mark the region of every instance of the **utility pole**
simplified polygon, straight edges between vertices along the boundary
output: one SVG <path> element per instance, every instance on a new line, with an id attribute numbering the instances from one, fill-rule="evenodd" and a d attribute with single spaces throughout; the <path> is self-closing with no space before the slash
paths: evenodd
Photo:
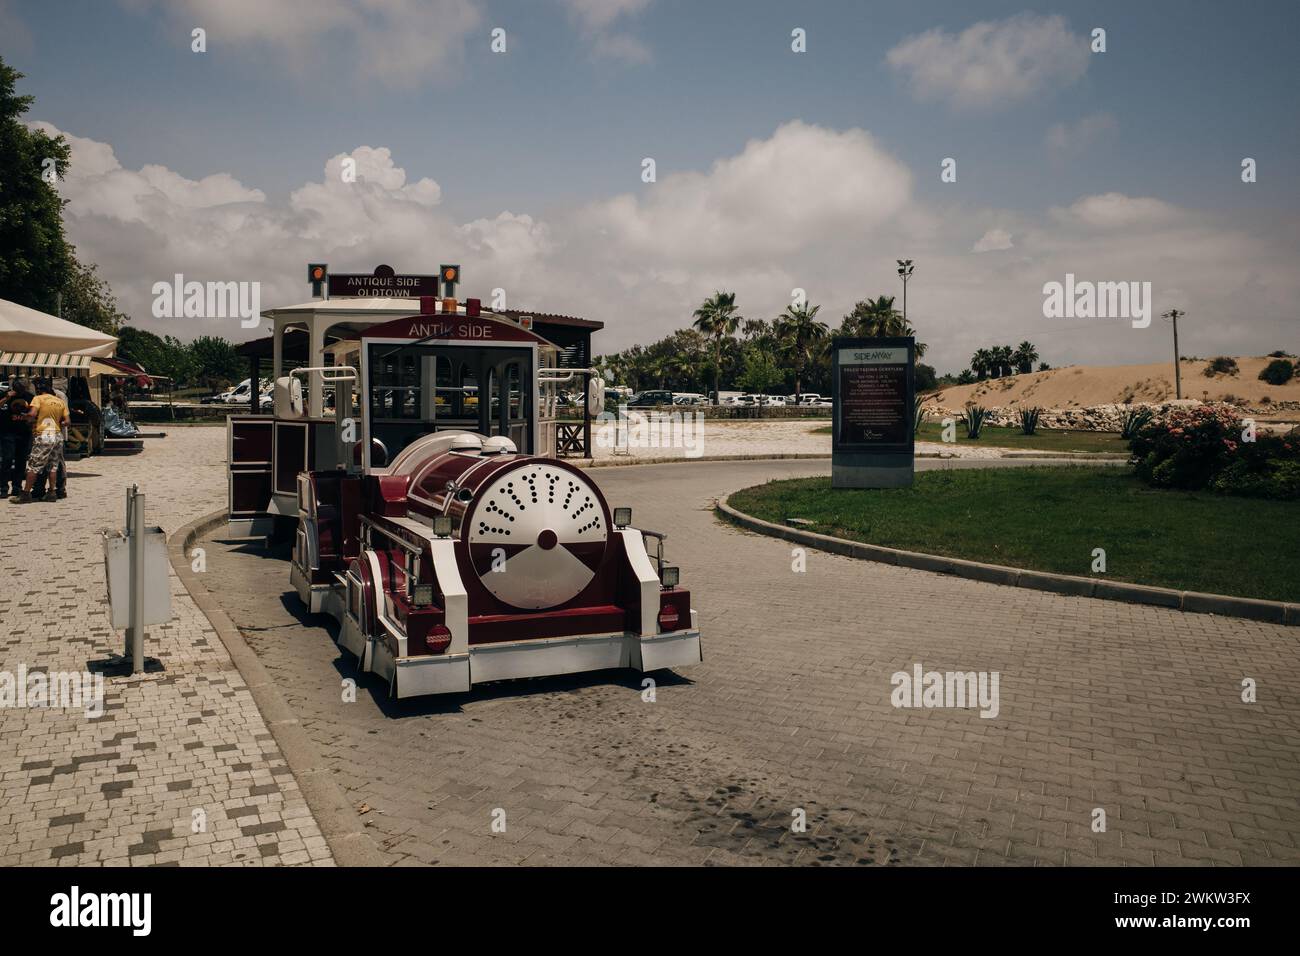
<path id="1" fill-rule="evenodd" d="M 1174 308 L 1162 313 L 1162 317 L 1172 323 L 1175 360 L 1175 371 L 1176 399 L 1181 399 L 1180 356 L 1179 352 L 1177 322 L 1179 318 L 1185 316 L 1185 311 Z"/>
<path id="2" fill-rule="evenodd" d="M 903 315 L 904 325 L 907 321 L 907 284 L 912 274 L 914 268 L 912 259 L 898 259 L 898 272 L 903 284 Z"/>

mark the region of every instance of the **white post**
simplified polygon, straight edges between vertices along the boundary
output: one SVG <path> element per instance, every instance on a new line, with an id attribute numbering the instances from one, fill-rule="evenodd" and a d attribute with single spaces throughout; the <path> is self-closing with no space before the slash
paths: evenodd
<path id="1" fill-rule="evenodd" d="M 128 531 L 129 535 L 130 581 L 129 643 L 132 662 L 132 674 L 139 674 L 144 672 L 144 658 L 143 654 L 145 589 L 145 532 L 144 509 L 145 496 L 136 491 L 134 485 L 132 491 L 131 521 Z"/>

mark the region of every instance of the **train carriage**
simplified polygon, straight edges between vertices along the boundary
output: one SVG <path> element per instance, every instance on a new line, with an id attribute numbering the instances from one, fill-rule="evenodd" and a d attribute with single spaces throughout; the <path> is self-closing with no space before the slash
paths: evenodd
<path id="1" fill-rule="evenodd" d="M 290 577 L 307 609 L 330 614 L 340 622 L 339 643 L 356 657 L 361 669 L 382 676 L 396 697 L 466 691 L 488 681 L 620 668 L 648 671 L 692 665 L 702 659 L 697 617 L 677 569 L 665 563 L 662 534 L 632 528 L 630 508 L 611 508 L 588 472 L 556 457 L 540 425 L 554 414 L 556 388 L 574 379 L 574 371 L 555 368 L 555 346 L 522 324 L 482 310 L 478 302 L 425 297 L 418 313 L 368 325 L 335 353 L 336 365 L 316 363 L 276 382 L 274 427 L 303 424 L 302 467 L 289 482 L 277 460 L 270 468 L 281 522 L 287 517 L 284 492 L 292 488 L 294 532 Z M 334 395 L 334 421 L 309 417 L 303 395 Z M 232 476 L 232 523 L 239 517 Z M 591 391 L 603 399 L 603 384 L 594 379 Z"/>

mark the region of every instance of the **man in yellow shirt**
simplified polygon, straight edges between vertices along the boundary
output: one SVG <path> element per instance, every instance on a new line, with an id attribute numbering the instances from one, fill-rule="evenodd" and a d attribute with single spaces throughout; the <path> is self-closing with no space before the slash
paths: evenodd
<path id="1" fill-rule="evenodd" d="M 50 383 L 46 378 L 37 382 L 37 395 L 32 399 L 27 416 L 32 422 L 33 432 L 33 441 L 27 464 L 26 480 L 21 494 L 12 500 L 18 503 L 28 503 L 32 501 L 31 491 L 39 473 L 49 468 L 52 476 L 63 460 L 64 440 L 64 428 L 71 422 L 67 405 L 53 393 Z M 52 491 L 45 496 L 45 500 L 56 500 Z"/>

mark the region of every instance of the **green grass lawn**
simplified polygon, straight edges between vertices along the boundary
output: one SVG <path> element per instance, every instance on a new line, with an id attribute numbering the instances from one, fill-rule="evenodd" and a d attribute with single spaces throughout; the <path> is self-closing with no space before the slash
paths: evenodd
<path id="1" fill-rule="evenodd" d="M 957 421 L 955 427 L 957 447 L 966 446 L 1008 448 L 1018 450 L 1076 452 L 1105 452 L 1128 454 L 1128 442 L 1115 433 L 1039 428 L 1034 436 L 1025 436 L 1019 427 L 1012 428 L 984 426 L 980 438 L 973 441 L 967 438 L 964 423 Z M 938 443 L 942 441 L 942 426 L 938 421 L 923 421 L 916 440 Z M 832 434 L 832 426 L 828 425 L 816 430 L 816 434 Z"/>
<path id="2" fill-rule="evenodd" d="M 812 521 L 809 530 L 884 546 L 1052 572 L 1092 577 L 1093 548 L 1105 549 L 1108 579 L 1180 589 L 1286 601 L 1300 601 L 1300 558 L 1300 503 L 1240 498 L 1149 488 L 1122 468 L 1045 467 L 918 472 L 912 489 L 832 490 L 828 478 L 775 481 L 731 495 L 731 504 L 742 512 L 779 524 L 796 517 Z"/>

